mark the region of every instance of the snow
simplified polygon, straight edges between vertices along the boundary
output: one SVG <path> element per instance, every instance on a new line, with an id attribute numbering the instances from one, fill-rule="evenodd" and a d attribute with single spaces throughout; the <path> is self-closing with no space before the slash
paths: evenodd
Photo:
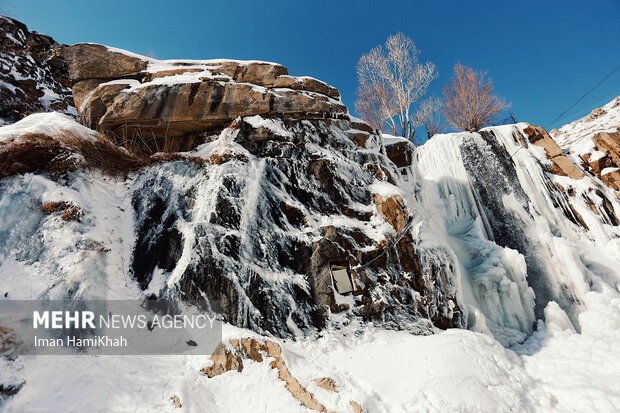
<path id="1" fill-rule="evenodd" d="M 352 411 L 349 402 L 355 399 L 367 412 L 394 413 L 418 411 L 435 412 L 455 411 L 472 412 L 552 412 L 586 411 L 613 412 L 620 403 L 620 361 L 617 356 L 620 346 L 620 299 L 616 291 L 604 290 L 586 295 L 587 310 L 581 313 L 582 333 L 576 333 L 566 315 L 555 303 L 549 303 L 545 311 L 547 322 L 539 322 L 538 330 L 523 344 L 510 348 L 503 347 L 489 335 L 465 330 L 452 329 L 429 336 L 417 336 L 401 331 L 387 331 L 368 325 L 354 323 L 344 329 L 327 329 L 321 336 L 295 341 L 284 341 L 259 336 L 248 330 L 227 326 L 223 338 L 254 337 L 275 341 L 283 347 L 283 357 L 292 375 L 331 411 Z M 294 399 L 267 360 L 261 363 L 245 359 L 243 372 L 232 371 L 209 379 L 199 371 L 210 363 L 207 356 L 65 356 L 59 357 L 23 356 L 11 363 L 1 358 L 0 381 L 7 383 L 28 380 L 20 392 L 0 405 L 4 412 L 40 411 L 118 411 L 159 412 L 174 411 L 171 399 L 176 394 L 187 411 L 236 412 L 273 411 L 310 412 Z M 318 387 L 312 380 L 327 376 L 335 380 L 339 393 L 332 393 Z"/>
<path id="2" fill-rule="evenodd" d="M 620 170 L 620 168 L 616 167 L 606 167 L 608 168 L 604 168 L 601 172 L 601 175 L 605 175 L 616 171 Z"/>
<path id="3" fill-rule="evenodd" d="M 387 197 L 401 194 L 402 192 L 398 187 L 394 185 L 384 181 L 376 181 L 368 187 L 372 193 L 378 194 L 384 197 Z"/>
<path id="4" fill-rule="evenodd" d="M 602 114 L 594 119 L 589 115 L 568 124 L 557 130 L 552 131 L 552 135 L 561 148 L 568 152 L 571 159 L 575 164 L 580 165 L 581 161 L 578 157 L 582 157 L 586 154 L 591 153 L 589 162 L 592 162 L 604 156 L 604 153 L 595 149 L 593 138 L 596 134 L 603 132 L 616 132 L 620 127 L 620 97 L 618 97 L 601 108 Z"/>
<path id="5" fill-rule="evenodd" d="M 96 132 L 78 123 L 70 116 L 61 113 L 53 112 L 41 113 L 32 114 L 21 120 L 13 124 L 7 125 L 0 127 L 0 142 L 15 138 L 25 134 L 42 134 L 52 137 L 62 135 L 64 131 L 70 131 L 86 139 L 96 139 Z"/>
<path id="6" fill-rule="evenodd" d="M 293 132 L 285 129 L 283 124 L 281 121 L 267 118 L 263 118 L 259 115 L 252 116 L 246 117 L 243 119 L 256 129 L 261 127 L 265 128 L 269 130 L 275 134 L 280 136 L 292 138 L 293 136 Z"/>
<path id="7" fill-rule="evenodd" d="M 401 137 L 394 136 L 389 134 L 384 133 L 382 134 L 384 145 L 386 146 L 402 142 L 408 142 L 408 139 Z"/>

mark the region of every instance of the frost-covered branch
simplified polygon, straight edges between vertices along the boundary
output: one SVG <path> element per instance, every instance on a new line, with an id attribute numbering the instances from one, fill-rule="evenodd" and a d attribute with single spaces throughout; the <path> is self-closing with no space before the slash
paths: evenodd
<path id="1" fill-rule="evenodd" d="M 410 106 L 425 95 L 430 84 L 438 75 L 435 66 L 432 62 L 420 63 L 418 57 L 420 53 L 413 41 L 400 32 L 389 37 L 384 46 L 377 46 L 360 58 L 357 69 L 358 79 L 360 83 L 357 94 L 356 110 L 361 116 L 374 127 L 381 129 L 388 127 L 396 134 L 397 125 L 404 137 L 411 138 L 415 135 L 415 126 Z"/>

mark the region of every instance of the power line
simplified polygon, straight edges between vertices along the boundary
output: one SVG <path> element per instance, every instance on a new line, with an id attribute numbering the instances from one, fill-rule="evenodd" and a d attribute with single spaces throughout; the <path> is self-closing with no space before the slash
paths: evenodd
<path id="1" fill-rule="evenodd" d="M 552 121 L 544 128 L 548 129 L 552 124 L 558 120 L 569 111 L 574 107 L 584 98 L 595 89 L 620 68 L 620 65 L 619 65 L 609 73 L 593 87 L 587 92 L 583 95 L 571 106 Z"/>

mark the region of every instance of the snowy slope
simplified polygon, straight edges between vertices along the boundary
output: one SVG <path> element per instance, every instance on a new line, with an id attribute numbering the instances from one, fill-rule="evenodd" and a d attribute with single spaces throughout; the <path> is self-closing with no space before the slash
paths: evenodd
<path id="1" fill-rule="evenodd" d="M 595 149 L 595 145 L 592 139 L 595 134 L 602 132 L 614 132 L 620 128 L 620 98 L 616 98 L 602 107 L 595 110 L 590 115 L 565 125 L 558 130 L 550 131 L 554 138 L 562 148 L 568 150 L 575 164 L 581 165 L 581 160 L 575 157 L 582 156 L 588 153 L 592 154 L 589 161 L 593 161 L 597 158 L 604 156 L 604 153 Z"/>
<path id="2" fill-rule="evenodd" d="M 620 299 L 617 292 L 604 288 L 599 292 L 586 293 L 585 302 L 588 308 L 580 316 L 582 332 L 577 334 L 563 312 L 551 302 L 546 310 L 546 322 L 540 322 L 536 333 L 521 345 L 506 349 L 487 334 L 455 329 L 428 336 L 416 336 L 403 332 L 379 330 L 367 325 L 352 325 L 345 330 L 325 331 L 321 338 L 282 342 L 284 357 L 292 374 L 329 409 L 340 412 L 354 412 L 348 401 L 355 400 L 368 412 L 456 411 L 463 412 L 581 412 L 586 411 L 613 412 L 620 403 L 618 352 L 620 348 Z M 26 382 L 20 392 L 0 405 L 3 412 L 79 411 L 190 412 L 268 412 L 275 411 L 308 412 L 287 390 L 275 371 L 268 364 L 249 361 L 242 372 L 230 372 L 209 379 L 199 371 L 210 363 L 207 356 L 88 356 L 36 357 L 19 357 L 14 363 L 1 358 L 0 378 L 5 384 Z M 338 394 L 317 387 L 313 380 L 320 377 L 331 377 L 338 385 Z M 229 327 L 225 333 L 226 338 L 256 336 L 253 332 Z M 176 394 L 184 407 L 175 410 L 172 399 Z"/>

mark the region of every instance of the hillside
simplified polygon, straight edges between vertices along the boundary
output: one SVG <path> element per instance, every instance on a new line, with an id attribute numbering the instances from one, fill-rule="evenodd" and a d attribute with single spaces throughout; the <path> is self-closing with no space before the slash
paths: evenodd
<path id="1" fill-rule="evenodd" d="M 591 120 L 579 120 L 550 135 L 542 128 L 524 123 L 435 136 L 419 148 L 402 139 L 388 139 L 349 113 L 336 88 L 308 76 L 291 76 L 283 65 L 260 61 L 212 60 L 160 60 L 97 44 L 57 45 L 49 38 L 45 58 L 31 59 L 33 44 L 23 42 L 19 53 L 3 48 L 1 53 L 16 62 L 36 62 L 35 90 L 54 87 L 73 98 L 74 106 L 52 107 L 45 92 L 33 101 L 10 101 L 0 133 L 0 300 L 143 300 L 161 298 L 205 305 L 198 310 L 216 314 L 223 323 L 222 343 L 210 354 L 100 356 L 92 353 L 58 356 L 30 355 L 8 327 L 14 321 L 9 314 L 0 314 L 0 411 L 38 411 L 278 411 L 399 412 L 422 411 L 611 411 L 620 404 L 620 219 L 620 199 L 615 179 L 618 144 L 613 140 L 618 104 L 613 101 Z M 330 269 L 335 263 L 351 267 L 350 290 L 342 289 Z M 18 27 L 24 38 L 40 39 L 16 22 L 5 18 L 3 46 Z M 50 66 L 63 67 L 66 87 L 54 84 Z M 181 334 L 171 339 L 171 345 L 192 346 Z M 604 158 L 603 169 L 591 165 Z"/>

